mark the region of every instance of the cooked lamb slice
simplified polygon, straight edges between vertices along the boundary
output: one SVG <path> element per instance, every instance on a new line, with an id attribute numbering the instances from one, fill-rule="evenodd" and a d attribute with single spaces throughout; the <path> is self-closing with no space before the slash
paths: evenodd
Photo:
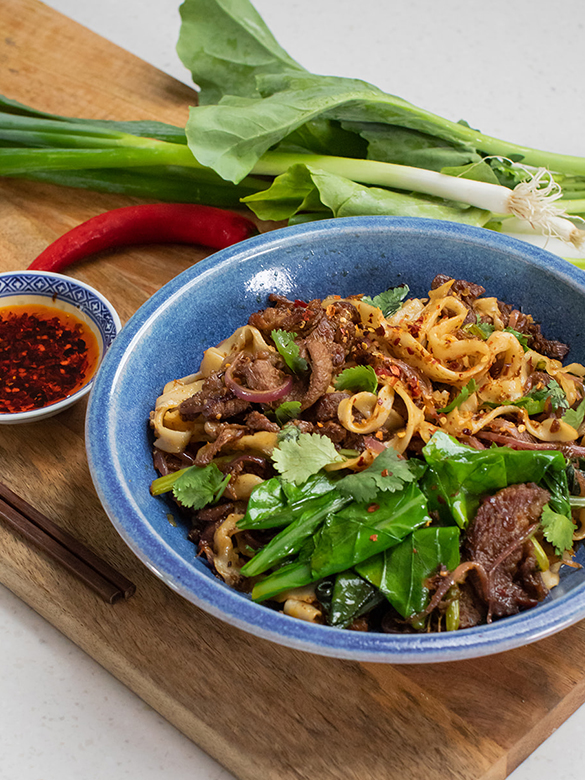
<path id="1" fill-rule="evenodd" d="M 223 375 L 219 372 L 214 372 L 205 381 L 201 390 L 181 403 L 178 411 L 185 420 L 192 420 L 202 414 L 205 418 L 216 420 L 228 418 L 243 412 L 250 406 L 250 402 L 244 399 L 237 398 L 230 389 L 223 384 Z"/>
<path id="2" fill-rule="evenodd" d="M 465 303 L 469 304 L 485 293 L 485 288 L 479 285 L 463 280 L 454 279 L 451 288 L 451 293 L 461 298 Z M 431 284 L 431 289 L 434 290 L 454 278 L 443 274 L 438 274 L 433 280 Z"/>
<path id="3" fill-rule="evenodd" d="M 260 412 L 255 410 L 248 414 L 245 419 L 245 424 L 254 431 L 265 431 L 278 433 L 281 430 L 278 424 L 272 421 L 265 415 Z"/>
<path id="4" fill-rule="evenodd" d="M 488 599 L 490 612 L 495 618 L 510 615 L 537 604 L 547 593 L 539 573 L 532 543 L 526 537 L 529 530 L 537 524 L 544 506 L 550 500 L 550 493 L 533 483 L 509 486 L 484 499 L 468 532 L 465 545 L 465 558 L 479 564 L 487 571 L 490 584 Z"/>
<path id="5" fill-rule="evenodd" d="M 559 341 L 546 339 L 541 332 L 541 326 L 535 322 L 531 315 L 526 315 L 509 305 L 498 301 L 498 305 L 504 326 L 509 327 L 521 333 L 527 337 L 527 342 L 529 347 L 539 353 L 548 357 L 562 361 L 566 356 L 570 349 L 568 345 Z"/>
<path id="6" fill-rule="evenodd" d="M 268 300 L 276 305 L 259 311 L 249 317 L 248 324 L 256 328 L 266 336 L 270 336 L 272 330 L 283 330 L 296 333 L 301 336 L 310 333 L 325 315 L 319 298 L 308 303 L 294 302 L 280 296 L 271 295 Z"/>
<path id="7" fill-rule="evenodd" d="M 224 447 L 240 438 L 246 431 L 245 426 L 237 425 L 232 425 L 227 423 L 221 425 L 216 439 L 203 445 L 198 451 L 195 460 L 195 465 L 200 467 L 208 465 L 220 451 Z"/>

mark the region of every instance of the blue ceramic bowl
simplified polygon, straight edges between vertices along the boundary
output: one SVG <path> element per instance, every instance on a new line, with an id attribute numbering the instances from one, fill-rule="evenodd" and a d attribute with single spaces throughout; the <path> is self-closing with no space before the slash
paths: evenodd
<path id="1" fill-rule="evenodd" d="M 543 323 L 543 334 L 570 343 L 572 360 L 585 361 L 585 273 L 539 249 L 487 230 L 430 220 L 386 217 L 355 217 L 296 226 L 261 235 L 217 253 L 179 275 L 146 302 L 123 329 L 104 360 L 89 401 L 86 435 L 89 463 L 95 486 L 111 521 L 137 556 L 173 590 L 217 617 L 251 633 L 291 647 L 340 658 L 398 663 L 451 661 L 504 651 L 541 639 L 585 617 L 585 576 L 581 570 L 572 570 L 548 601 L 529 611 L 492 624 L 458 632 L 417 635 L 391 635 L 348 631 L 306 623 L 252 602 L 214 577 L 186 538 L 186 527 L 169 523 L 167 502 L 149 495 L 149 484 L 154 477 L 148 416 L 166 381 L 190 374 L 198 368 L 203 350 L 228 336 L 255 311 L 265 306 L 268 293 L 277 292 L 291 298 L 310 299 L 332 293 L 372 295 L 406 282 L 414 295 L 426 295 L 433 277 L 439 272 L 485 285 L 487 293 L 519 306 Z"/>
<path id="2" fill-rule="evenodd" d="M 0 308 L 8 308 L 12 306 L 36 304 L 46 305 L 64 312 L 74 314 L 95 336 L 98 348 L 98 366 L 121 327 L 119 316 L 109 301 L 99 292 L 85 283 L 61 274 L 41 271 L 14 271 L 0 274 Z M 35 422 L 54 415 L 75 404 L 89 392 L 93 383 L 94 375 L 88 377 L 84 386 L 74 393 L 61 400 L 41 408 L 19 413 L 8 413 L 0 414 L 0 424 L 11 424 Z"/>

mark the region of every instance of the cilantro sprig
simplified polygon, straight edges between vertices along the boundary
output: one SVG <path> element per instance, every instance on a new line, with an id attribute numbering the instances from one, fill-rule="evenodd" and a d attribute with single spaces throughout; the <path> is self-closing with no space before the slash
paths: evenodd
<path id="1" fill-rule="evenodd" d="M 556 380 L 551 379 L 546 386 L 539 388 L 535 388 L 524 396 L 514 401 L 509 404 L 524 408 L 529 416 L 542 413 L 545 409 L 548 401 L 553 412 L 561 410 L 568 410 L 568 403 L 565 392 Z"/>
<path id="2" fill-rule="evenodd" d="M 491 334 L 497 330 L 493 324 L 482 321 L 480 317 L 476 315 L 476 323 L 472 323 L 464 326 L 463 331 L 468 334 L 474 336 L 483 340 L 487 340 Z M 504 327 L 503 331 L 514 335 L 521 345 L 525 352 L 529 350 L 528 339 L 526 335 L 510 327 Z"/>
<path id="3" fill-rule="evenodd" d="M 471 379 L 461 390 L 459 394 L 444 408 L 437 410 L 440 413 L 448 413 L 460 406 L 477 390 L 477 385 L 474 379 Z"/>
<path id="4" fill-rule="evenodd" d="M 385 317 L 393 316 L 401 307 L 402 302 L 408 293 L 409 289 L 408 285 L 402 285 L 388 290 L 377 295 L 372 298 L 368 296 L 363 296 L 362 301 L 380 309 Z"/>
<path id="5" fill-rule="evenodd" d="M 348 368 L 341 372 L 336 379 L 334 384 L 337 390 L 344 390 L 363 391 L 375 393 L 378 385 L 378 378 L 372 366 L 365 366 L 361 365 Z"/>
<path id="6" fill-rule="evenodd" d="M 195 509 L 201 509 L 210 504 L 216 503 L 223 494 L 231 476 L 224 475 L 214 462 L 204 467 L 192 466 L 177 471 L 154 480 L 151 485 L 151 495 L 158 495 L 168 492 L 172 492 L 175 498 L 185 507 Z"/>
<path id="7" fill-rule="evenodd" d="M 326 465 L 344 460 L 343 456 L 338 453 L 332 441 L 328 437 L 317 434 L 301 433 L 289 436 L 287 428 L 297 428 L 293 424 L 283 429 L 284 435 L 279 437 L 279 442 L 272 454 L 273 465 L 285 480 L 298 485 L 302 484 L 310 477 Z"/>
<path id="8" fill-rule="evenodd" d="M 575 530 L 575 525 L 568 516 L 555 512 L 551 508 L 547 503 L 542 510 L 541 523 L 544 536 L 549 543 L 553 545 L 558 555 L 562 556 L 565 551 L 572 549 L 573 543 L 573 534 Z"/>
<path id="9" fill-rule="evenodd" d="M 301 410 L 301 401 L 287 401 L 278 406 L 275 411 L 276 422 L 281 428 L 299 415 Z"/>
<path id="10" fill-rule="evenodd" d="M 577 430 L 579 429 L 585 418 L 585 398 L 579 403 L 576 409 L 568 409 L 562 417 L 563 421 L 570 425 Z"/>
<path id="11" fill-rule="evenodd" d="M 416 477 L 411 469 L 407 460 L 402 460 L 393 448 L 387 448 L 379 454 L 368 468 L 362 471 L 347 475 L 336 484 L 336 489 L 359 502 L 373 502 L 379 492 L 394 492 L 402 489 L 405 483 L 414 481 Z"/>

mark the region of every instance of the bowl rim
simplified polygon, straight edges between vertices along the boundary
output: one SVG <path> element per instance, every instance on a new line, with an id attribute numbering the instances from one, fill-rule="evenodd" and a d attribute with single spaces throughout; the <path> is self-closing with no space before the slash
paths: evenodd
<path id="1" fill-rule="evenodd" d="M 36 409 L 15 413 L 0 413 L 0 424 L 10 424 L 34 422 L 46 417 L 54 415 L 75 404 L 91 391 L 97 371 L 97 369 L 89 380 L 79 390 L 63 399 Z M 115 337 L 120 331 L 122 326 L 120 317 L 111 302 L 100 292 L 90 285 L 73 277 L 55 272 L 24 269 L 26 270 L 0 272 L 0 280 L 8 278 L 21 277 L 30 278 L 39 276 L 57 281 L 66 280 L 68 284 L 79 287 L 97 298 L 108 311 L 112 318 L 115 328 Z M 0 308 L 4 298 L 19 295 L 50 299 L 54 297 L 43 291 L 32 290 L 20 292 L 12 292 L 6 295 L 0 293 Z M 100 362 L 100 366 L 109 347 L 104 344 L 104 349 Z M 90 311 L 86 315 L 95 323 Z M 85 311 L 81 306 L 80 310 Z"/>
<path id="2" fill-rule="evenodd" d="M 116 463 L 118 457 L 112 435 L 112 381 L 123 365 L 133 347 L 156 319 L 178 294 L 195 287 L 200 279 L 209 274 L 222 273 L 231 265 L 262 254 L 266 247 L 283 249 L 289 244 L 333 231 L 346 234 L 365 229 L 457 239 L 508 253 L 554 273 L 585 295 L 585 272 L 540 248 L 511 237 L 484 229 L 450 222 L 419 218 L 371 216 L 340 218 L 286 227 L 259 235 L 209 256 L 172 279 L 143 304 L 126 324 L 102 362 L 90 398 L 86 420 L 86 448 L 91 476 L 102 505 L 118 533 L 138 558 L 172 590 L 209 613 L 243 630 L 281 645 L 326 656 L 359 661 L 401 663 L 436 663 L 475 658 L 512 649 L 538 641 L 573 624 L 585 616 L 585 588 L 581 587 L 568 598 L 564 596 L 492 624 L 442 634 L 398 635 L 345 631 L 332 627 L 307 623 L 255 603 L 217 579 L 211 579 L 189 564 L 149 527 L 127 486 L 118 481 L 116 469 L 105 464 Z M 141 523 L 139 536 L 130 531 L 128 517 L 138 517 Z"/>

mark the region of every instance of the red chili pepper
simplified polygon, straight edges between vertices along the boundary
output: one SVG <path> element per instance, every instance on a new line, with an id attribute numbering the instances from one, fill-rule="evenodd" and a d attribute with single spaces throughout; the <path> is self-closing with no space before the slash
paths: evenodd
<path id="1" fill-rule="evenodd" d="M 76 261 L 98 252 L 122 246 L 159 243 L 180 243 L 195 244 L 217 249 L 224 249 L 259 232 L 253 222 L 242 216 L 233 212 L 213 207 L 191 204 L 162 203 L 132 206 L 111 210 L 96 216 L 70 230 L 45 249 L 27 268 L 32 269 L 58 272 Z"/>

